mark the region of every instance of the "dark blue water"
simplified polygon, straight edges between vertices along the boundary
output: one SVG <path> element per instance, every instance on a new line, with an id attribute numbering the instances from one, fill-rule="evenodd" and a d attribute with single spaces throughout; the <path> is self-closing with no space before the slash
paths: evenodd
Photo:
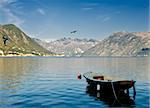
<path id="1" fill-rule="evenodd" d="M 141 58 L 52 58 L 44 57 L 46 58 L 38 57 L 22 57 L 24 58 L 18 57 L 20 58 L 0 58 L 0 108 L 25 108 L 29 107 L 36 108 L 78 108 L 100 108 L 112 106 L 106 102 L 102 99 L 99 99 L 91 94 L 87 92 L 87 84 L 84 78 L 80 80 L 77 79 L 77 74 L 79 71 L 82 75 L 85 72 L 92 71 L 101 73 L 104 75 L 108 75 L 114 77 L 120 77 L 126 79 L 131 79 L 136 80 L 136 96 L 133 104 L 128 107 L 147 108 L 149 107 L 149 93 L 150 89 L 149 76 L 149 58 L 145 57 Z M 133 93 L 131 88 L 130 93 L 132 99 Z"/>

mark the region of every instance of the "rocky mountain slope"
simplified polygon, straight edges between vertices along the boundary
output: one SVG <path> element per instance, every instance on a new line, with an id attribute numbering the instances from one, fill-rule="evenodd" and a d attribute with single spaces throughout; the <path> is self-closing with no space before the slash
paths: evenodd
<path id="1" fill-rule="evenodd" d="M 150 32 L 135 32 L 131 33 L 125 32 L 118 32 L 111 35 L 107 38 L 100 42 L 98 44 L 84 52 L 84 55 L 90 55 L 107 56 L 129 56 L 148 55 L 150 54 Z"/>
<path id="2" fill-rule="evenodd" d="M 28 54 L 35 55 L 42 55 L 49 54 L 52 52 L 50 52 L 38 44 L 31 38 L 28 36 L 22 31 L 17 27 L 15 25 L 11 24 L 6 24 L 8 25 L 0 25 L 0 55 L 9 55 L 7 54 L 18 55 Z M 7 39 L 4 44 L 4 41 L 7 36 Z"/>
<path id="3" fill-rule="evenodd" d="M 42 46 L 50 51 L 55 52 L 53 53 L 68 55 L 70 56 L 77 55 L 84 53 L 84 51 L 85 51 L 92 47 L 96 45 L 99 41 L 92 39 L 86 39 L 70 38 L 63 38 L 53 41 L 49 42 L 45 42 L 41 40 L 37 39 L 33 39 Z"/>
<path id="4" fill-rule="evenodd" d="M 144 56 L 150 55 L 150 32 L 135 32 L 131 33 L 125 32 L 120 32 L 114 33 L 107 38 L 101 41 L 96 40 L 92 39 L 88 39 L 68 38 L 62 38 L 54 41 L 48 42 L 43 41 L 39 39 L 35 39 L 31 38 L 28 36 L 22 31 L 19 28 L 12 24 L 9 24 L 5 25 L 0 25 L 0 55 L 26 55 L 24 54 L 33 55 L 52 55 L 59 54 L 72 56 L 76 55 L 95 56 Z"/>

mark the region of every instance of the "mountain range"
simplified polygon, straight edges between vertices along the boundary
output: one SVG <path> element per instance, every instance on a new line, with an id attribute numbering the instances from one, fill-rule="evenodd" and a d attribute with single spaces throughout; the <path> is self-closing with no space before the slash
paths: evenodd
<path id="1" fill-rule="evenodd" d="M 37 39 L 34 39 L 35 41 L 48 50 L 56 53 L 73 56 L 75 55 L 90 56 L 145 56 L 150 55 L 150 32 L 131 32 L 133 33 L 125 32 L 117 32 L 112 34 L 103 40 L 99 41 L 100 40 L 91 39 L 87 39 L 69 38 L 64 38 L 49 42 L 45 42 L 41 40 Z"/>
<path id="2" fill-rule="evenodd" d="M 102 40 L 90 39 L 69 38 L 63 38 L 48 42 L 41 40 L 43 39 L 32 38 L 27 35 L 19 28 L 12 24 L 8 24 L 6 25 L 0 25 L 0 55 L 30 55 L 36 55 L 40 56 L 47 55 L 52 56 L 56 55 L 71 56 L 149 56 L 150 54 L 150 32 L 117 32 L 112 34 L 106 38 Z"/>
<path id="3" fill-rule="evenodd" d="M 12 24 L 9 24 L 5 25 L 0 25 L 0 55 L 26 55 L 24 54 L 29 55 L 43 55 L 52 54 L 52 53 L 44 48 L 36 42 L 30 37 L 26 35 L 23 31 L 14 25 Z"/>
<path id="4" fill-rule="evenodd" d="M 53 41 L 49 42 L 45 42 L 39 39 L 34 39 L 35 41 L 48 50 L 58 54 L 62 54 L 71 56 L 76 55 L 82 54 L 87 50 L 91 48 L 96 45 L 99 41 L 94 39 L 86 39 L 70 38 L 65 38 L 66 37 Z"/>
<path id="5" fill-rule="evenodd" d="M 107 38 L 103 40 L 93 47 L 84 52 L 85 55 L 90 55 L 107 56 L 145 56 L 150 55 L 150 32 L 135 32 L 131 33 L 125 32 L 116 32 L 118 33 L 114 33 Z"/>

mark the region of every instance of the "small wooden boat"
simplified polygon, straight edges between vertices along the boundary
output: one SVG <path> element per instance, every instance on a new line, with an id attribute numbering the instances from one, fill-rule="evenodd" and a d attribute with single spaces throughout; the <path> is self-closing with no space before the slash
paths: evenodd
<path id="1" fill-rule="evenodd" d="M 93 89 L 104 91 L 118 91 L 116 92 L 127 90 L 127 92 L 129 88 L 133 87 L 133 89 L 135 89 L 134 87 L 135 81 L 131 80 L 116 80 L 106 76 L 102 76 L 101 74 L 93 72 L 86 72 L 88 73 L 84 73 L 83 75 L 86 79 L 86 80 L 89 85 L 89 86 L 93 87 Z"/>

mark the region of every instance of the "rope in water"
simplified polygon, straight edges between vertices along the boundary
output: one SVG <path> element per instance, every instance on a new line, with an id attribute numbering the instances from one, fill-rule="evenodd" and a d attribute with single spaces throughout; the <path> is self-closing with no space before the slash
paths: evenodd
<path id="1" fill-rule="evenodd" d="M 113 92 L 115 98 L 119 103 L 119 101 L 115 92 L 114 86 L 112 81 L 111 80 L 111 84 Z"/>

